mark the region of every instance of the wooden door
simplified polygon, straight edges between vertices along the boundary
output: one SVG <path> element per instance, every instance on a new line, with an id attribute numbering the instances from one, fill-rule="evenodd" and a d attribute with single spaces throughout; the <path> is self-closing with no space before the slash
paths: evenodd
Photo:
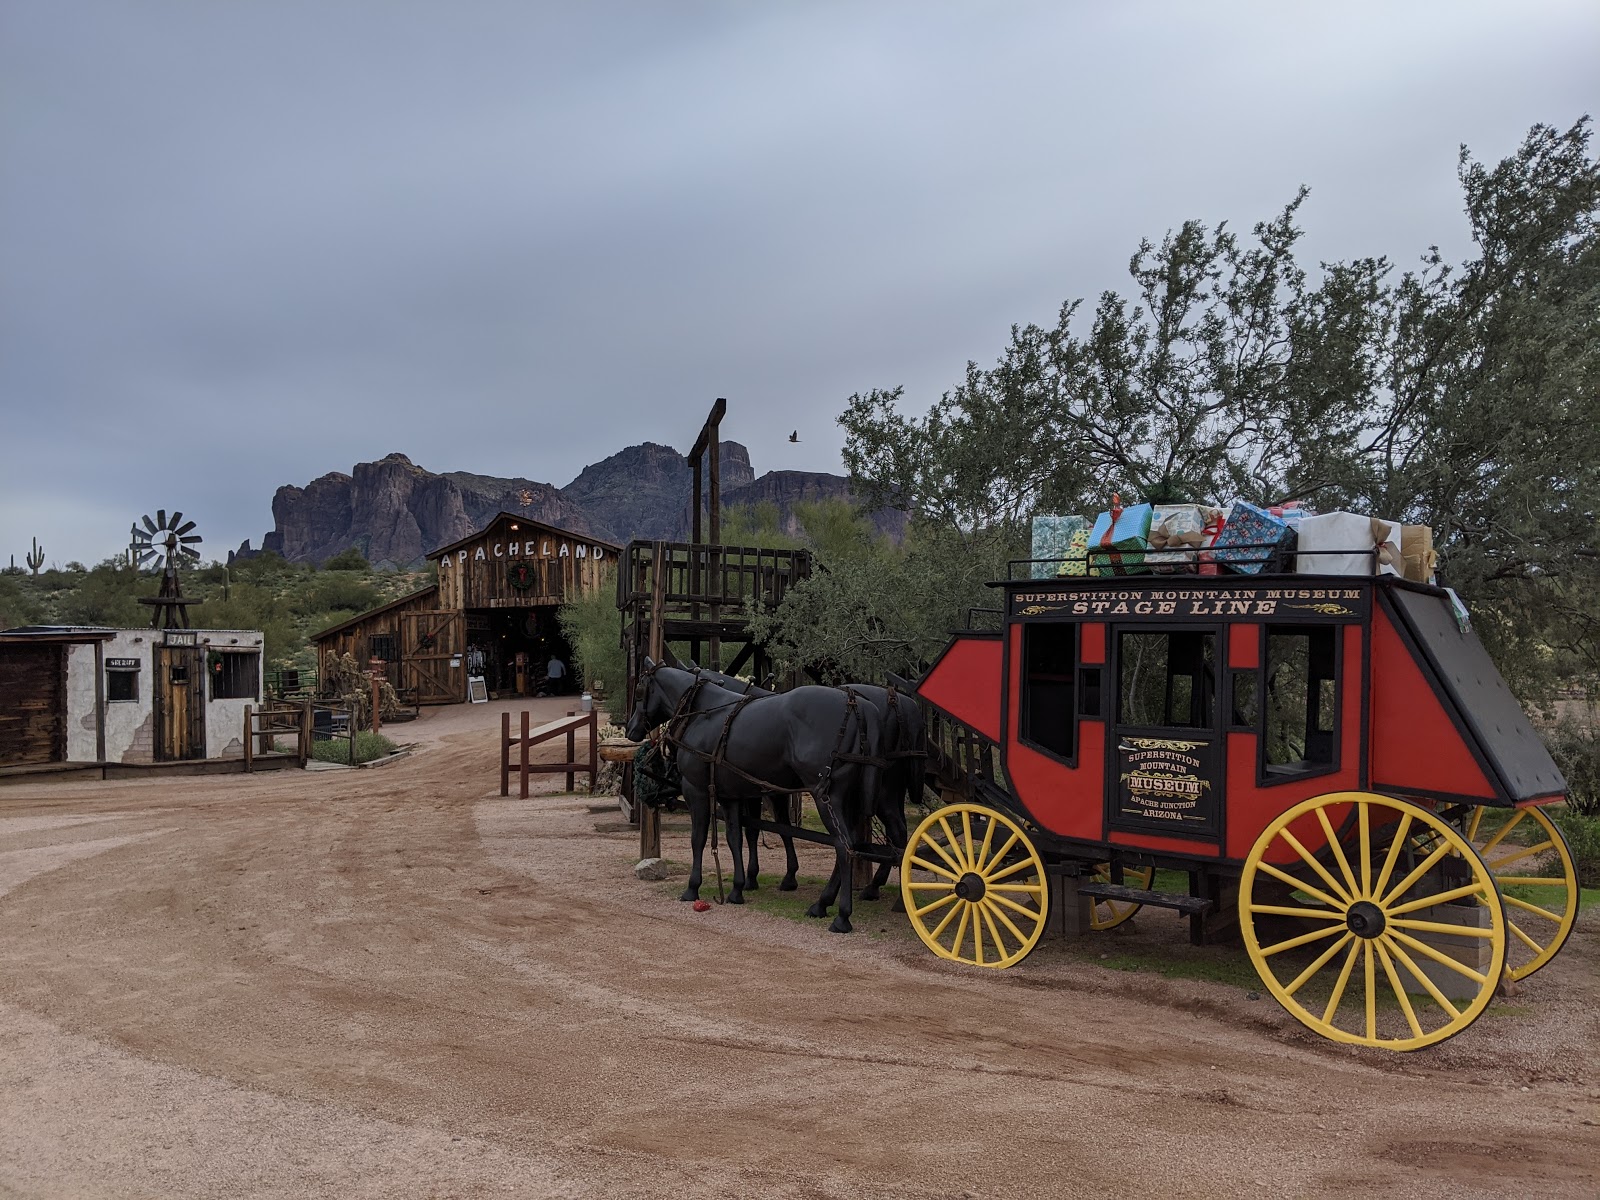
<path id="1" fill-rule="evenodd" d="M 0 647 L 0 767 L 66 761 L 66 724 L 64 679 L 65 647 L 58 645 L 12 645 Z"/>
<path id="2" fill-rule="evenodd" d="M 155 651 L 154 711 L 156 731 L 154 753 L 157 761 L 175 761 L 204 758 L 206 753 L 205 722 L 205 653 L 198 647 L 174 646 L 156 646 Z"/>
<path id="3" fill-rule="evenodd" d="M 463 617 L 459 611 L 434 610 L 401 614 L 401 678 L 403 687 L 415 689 L 418 703 L 441 703 L 460 702 L 466 699 Z"/>

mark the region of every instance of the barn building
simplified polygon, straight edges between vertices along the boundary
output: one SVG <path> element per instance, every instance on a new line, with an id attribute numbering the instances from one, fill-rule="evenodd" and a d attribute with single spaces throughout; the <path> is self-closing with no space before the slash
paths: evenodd
<path id="1" fill-rule="evenodd" d="M 248 630 L 120 629 L 72 626 L 33 626 L 0 631 L 0 768 L 36 766 L 54 763 L 143 764 L 202 759 L 242 758 L 246 706 L 259 703 L 262 695 L 262 633 Z"/>
<path id="2" fill-rule="evenodd" d="M 319 678 L 329 678 L 332 658 L 349 653 L 364 670 L 376 659 L 388 665 L 388 676 L 398 689 L 424 705 L 467 701 L 469 677 L 483 677 L 486 690 L 497 695 L 528 694 L 553 653 L 571 665 L 570 650 L 555 618 L 558 607 L 571 598 L 612 588 L 611 573 L 622 551 L 617 545 L 534 521 L 516 513 L 501 512 L 480 531 L 429 553 L 439 582 L 315 634 Z"/>

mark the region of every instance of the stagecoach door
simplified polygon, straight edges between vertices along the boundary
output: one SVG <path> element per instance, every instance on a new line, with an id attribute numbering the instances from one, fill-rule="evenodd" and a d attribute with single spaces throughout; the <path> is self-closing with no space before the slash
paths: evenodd
<path id="1" fill-rule="evenodd" d="M 1113 736 L 1108 739 L 1107 788 L 1107 824 L 1111 830 L 1199 841 L 1221 840 L 1225 756 L 1219 685 L 1223 635 L 1216 627 L 1127 625 L 1110 627 L 1115 702 Z"/>

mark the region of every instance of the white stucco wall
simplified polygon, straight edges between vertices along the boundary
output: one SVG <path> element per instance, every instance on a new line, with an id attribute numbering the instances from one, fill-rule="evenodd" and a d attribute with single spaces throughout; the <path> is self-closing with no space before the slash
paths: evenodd
<path id="1" fill-rule="evenodd" d="M 153 761 L 154 727 L 154 646 L 162 643 L 164 630 L 117 630 L 114 637 L 102 645 L 101 659 L 136 659 L 140 663 L 137 701 L 105 703 L 105 761 L 141 763 Z M 96 762 L 96 658 L 94 645 L 77 645 L 69 648 L 67 683 L 68 725 L 67 760 Z M 206 724 L 206 758 L 242 757 L 245 708 L 260 701 L 252 698 L 211 700 L 208 679 L 203 684 Z M 253 650 L 257 651 L 257 697 L 263 689 L 262 636 L 259 631 L 221 630 L 194 630 L 202 649 Z"/>

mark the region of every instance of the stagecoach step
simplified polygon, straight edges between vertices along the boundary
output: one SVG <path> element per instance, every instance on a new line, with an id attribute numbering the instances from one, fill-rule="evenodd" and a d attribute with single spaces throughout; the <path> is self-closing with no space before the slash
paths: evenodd
<path id="1" fill-rule="evenodd" d="M 1091 882 L 1079 882 L 1077 890 L 1079 895 L 1119 902 L 1174 909 L 1185 915 L 1192 916 L 1201 915 L 1211 910 L 1214 904 L 1211 899 L 1184 894 L 1145 890 L 1107 883 Z"/>

